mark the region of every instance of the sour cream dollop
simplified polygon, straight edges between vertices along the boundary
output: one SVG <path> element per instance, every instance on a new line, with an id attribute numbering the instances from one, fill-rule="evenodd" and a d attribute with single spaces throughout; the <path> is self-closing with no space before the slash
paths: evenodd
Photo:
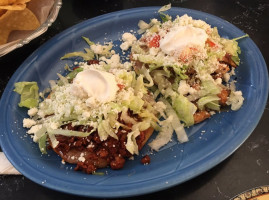
<path id="1" fill-rule="evenodd" d="M 84 92 L 89 96 L 87 97 L 92 97 L 98 101 L 102 103 L 104 103 L 115 100 L 116 96 L 116 93 L 119 88 L 118 89 L 117 83 L 113 74 L 103 71 L 101 71 L 93 69 L 88 69 L 90 70 L 85 70 L 77 74 L 77 75 L 73 81 L 73 85 L 74 84 L 84 90 Z"/>
<path id="2" fill-rule="evenodd" d="M 177 53 L 178 54 L 187 47 L 195 46 L 199 46 L 203 48 L 208 37 L 204 29 L 194 27 L 190 26 L 179 26 L 172 28 L 160 41 L 160 47 L 163 52 L 170 55 L 173 54 Z"/>

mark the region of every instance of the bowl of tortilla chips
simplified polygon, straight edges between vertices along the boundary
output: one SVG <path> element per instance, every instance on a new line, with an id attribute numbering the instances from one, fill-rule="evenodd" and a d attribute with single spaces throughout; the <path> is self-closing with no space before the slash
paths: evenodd
<path id="1" fill-rule="evenodd" d="M 62 4 L 61 0 L 4 0 L 0 0 L 0 57 L 28 43 L 33 39 L 39 36 L 43 33 L 47 31 L 48 27 L 55 21 Z"/>

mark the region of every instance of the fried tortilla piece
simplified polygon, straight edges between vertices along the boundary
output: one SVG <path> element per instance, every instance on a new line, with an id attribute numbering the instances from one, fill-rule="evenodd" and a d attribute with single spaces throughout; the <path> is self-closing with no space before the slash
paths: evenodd
<path id="1" fill-rule="evenodd" d="M 127 137 L 129 130 L 119 129 L 117 133 L 118 140 L 109 136 L 106 141 L 101 141 L 99 136 L 97 132 L 94 132 L 87 137 L 70 137 L 58 135 L 56 137 L 59 143 L 53 150 L 66 162 L 73 164 L 77 164 L 75 170 L 83 171 L 89 174 L 94 173 L 97 169 L 101 168 L 110 167 L 115 170 L 123 168 L 126 159 L 127 159 L 133 156 L 129 153 L 125 145 L 127 141 Z M 149 128 L 148 130 L 142 131 L 135 141 L 137 141 L 138 149 L 141 150 L 148 140 L 152 134 L 154 130 L 153 128 Z M 71 130 L 76 130 L 81 131 L 90 132 L 91 128 L 84 126 L 78 126 L 72 127 L 71 124 L 63 125 L 63 128 Z"/>
<path id="2" fill-rule="evenodd" d="M 237 66 L 237 65 L 232 59 L 232 55 L 228 53 L 226 53 L 224 57 L 223 57 L 221 61 L 220 59 L 220 63 L 223 63 L 229 65 L 231 67 L 232 67 L 236 68 Z"/>
<path id="3" fill-rule="evenodd" d="M 16 0 L 0 0 L 0 6 L 10 5 L 16 2 Z"/>
<path id="4" fill-rule="evenodd" d="M 6 13 L 6 10 L 2 9 L 0 9 L 0 17 Z"/>
<path id="5" fill-rule="evenodd" d="M 11 10 L 24 10 L 26 7 L 26 3 L 30 1 L 31 0 L 3 0 L 3 1 L 1 0 L 0 3 L 0 9 Z"/>
<path id="6" fill-rule="evenodd" d="M 40 25 L 39 21 L 38 20 L 34 14 L 27 8 L 21 11 L 8 10 L 7 12 L 0 17 L 0 45 L 5 44 L 7 41 L 10 33 L 14 30 L 33 30 L 37 29 Z"/>
<path id="7" fill-rule="evenodd" d="M 208 118 L 210 118 L 211 115 L 210 114 L 208 111 L 202 110 L 203 111 L 198 111 L 193 115 L 195 124 L 199 123 L 203 121 Z"/>
<path id="8" fill-rule="evenodd" d="M 225 106 L 228 99 L 231 91 L 227 89 L 222 89 L 222 90 L 217 96 L 221 99 L 219 101 L 222 106 Z"/>

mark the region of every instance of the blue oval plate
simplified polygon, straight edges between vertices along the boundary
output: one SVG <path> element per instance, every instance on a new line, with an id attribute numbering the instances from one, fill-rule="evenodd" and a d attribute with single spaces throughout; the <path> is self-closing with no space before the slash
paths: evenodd
<path id="1" fill-rule="evenodd" d="M 95 175 L 87 175 L 73 170 L 74 166 L 61 163 L 61 159 L 52 151 L 47 155 L 41 155 L 37 146 L 26 132 L 22 125 L 23 118 L 28 116 L 26 110 L 18 107 L 19 95 L 13 92 L 14 83 L 21 81 L 37 81 L 41 89 L 48 87 L 48 81 L 57 78 L 56 73 L 63 73 L 64 65 L 69 61 L 60 61 L 60 57 L 69 52 L 81 50 L 87 46 L 80 36 L 85 36 L 96 42 L 112 41 L 116 44 L 120 44 L 119 39 L 124 31 L 137 30 L 137 24 L 140 19 L 147 21 L 151 18 L 159 18 L 157 11 L 160 7 L 147 7 L 120 11 L 93 18 L 68 29 L 50 40 L 31 55 L 12 76 L 2 96 L 0 107 L 1 111 L 0 116 L 0 134 L 1 146 L 7 157 L 17 170 L 33 181 L 44 186 L 55 190 L 78 195 L 96 197 L 122 197 L 145 194 L 170 187 L 188 180 L 212 168 L 230 155 L 243 143 L 255 128 L 262 115 L 268 95 L 268 86 L 267 67 L 259 50 L 250 38 L 244 38 L 238 42 L 242 50 L 241 59 L 241 64 L 237 69 L 237 88 L 243 92 L 245 99 L 243 107 L 238 112 L 226 112 L 215 115 L 210 119 L 200 124 L 187 129 L 190 141 L 184 144 L 178 144 L 175 139 L 158 152 L 151 155 L 151 163 L 145 166 L 140 163 L 140 159 L 143 154 L 149 153 L 150 149 L 146 146 L 141 153 L 135 160 L 127 162 L 123 170 L 116 171 L 104 169 L 105 175 L 101 176 Z M 201 19 L 218 28 L 221 37 L 233 38 L 244 35 L 242 31 L 226 21 L 214 16 L 197 11 L 179 8 L 173 8 L 166 13 L 173 16 L 187 14 L 196 19 Z"/>

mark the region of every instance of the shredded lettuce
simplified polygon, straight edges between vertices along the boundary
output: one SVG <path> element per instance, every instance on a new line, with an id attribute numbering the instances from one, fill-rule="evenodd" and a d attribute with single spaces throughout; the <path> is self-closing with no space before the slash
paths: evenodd
<path id="1" fill-rule="evenodd" d="M 236 63 L 234 64 L 239 65 L 240 64 L 240 60 L 239 56 L 232 56 L 231 59 Z"/>
<path id="2" fill-rule="evenodd" d="M 173 18 L 172 17 L 162 12 L 168 11 L 167 10 L 171 9 L 171 4 L 172 3 L 168 4 L 162 7 L 158 10 L 158 12 L 160 15 L 160 17 L 163 23 L 167 21 L 169 21 Z"/>
<path id="3" fill-rule="evenodd" d="M 193 115 L 197 109 L 197 107 L 187 99 L 187 98 L 180 94 L 178 94 L 173 98 L 172 99 L 172 106 L 175 110 L 180 120 L 182 120 L 185 124 L 188 127 L 194 124 L 194 120 Z"/>
<path id="4" fill-rule="evenodd" d="M 117 76 L 123 81 L 123 82 L 126 87 L 131 87 L 133 83 L 135 80 L 135 73 L 130 72 L 126 72 L 124 71 L 122 72 Z"/>
<path id="5" fill-rule="evenodd" d="M 115 132 L 110 125 L 109 120 L 109 119 L 105 120 L 104 120 L 100 123 L 103 128 L 103 129 L 107 134 L 108 135 L 116 139 L 118 139 L 118 137 Z"/>
<path id="6" fill-rule="evenodd" d="M 142 75 L 143 74 L 145 77 L 149 82 L 150 83 L 145 83 L 143 84 L 147 87 L 152 87 L 154 84 L 153 80 L 150 74 L 148 69 L 146 69 L 143 65 L 140 71 Z"/>
<path id="7" fill-rule="evenodd" d="M 58 73 L 57 74 L 58 78 L 59 76 L 59 81 L 56 83 L 60 86 L 61 86 L 65 85 L 69 83 L 67 78 Z"/>
<path id="8" fill-rule="evenodd" d="M 216 95 L 209 95 L 204 97 L 203 97 L 198 100 L 197 103 L 198 107 L 200 110 L 204 110 L 206 105 L 209 103 L 212 103 L 212 101 L 215 105 L 217 100 L 218 101 L 220 98 Z M 216 107 L 212 107 L 214 106 L 212 104 L 208 105 L 212 108 L 210 109 L 215 108 L 216 111 L 216 109 L 218 110 L 220 109 Z"/>
<path id="9" fill-rule="evenodd" d="M 144 101 L 140 98 L 136 96 L 134 96 L 130 103 L 129 107 L 135 114 L 140 113 L 141 110 L 144 104 Z"/>
<path id="10" fill-rule="evenodd" d="M 103 172 L 94 172 L 91 174 L 101 176 L 105 175 L 105 173 Z"/>
<path id="11" fill-rule="evenodd" d="M 151 21 L 150 23 L 146 23 L 145 21 L 141 20 L 138 23 L 139 31 L 138 29 L 138 34 L 142 34 L 143 33 L 148 29 L 149 31 L 154 33 L 158 31 L 158 28 L 160 24 L 160 22 L 152 20 Z M 136 46 L 139 47 L 139 46 L 140 45 Z"/>
<path id="12" fill-rule="evenodd" d="M 47 130 L 43 125 L 35 134 L 33 140 L 35 141 L 33 142 L 38 142 L 40 139 L 42 137 L 46 134 Z"/>
<path id="13" fill-rule="evenodd" d="M 178 141 L 182 143 L 188 141 L 188 137 L 185 131 L 184 127 L 180 122 L 180 120 L 175 111 L 172 107 L 168 101 L 163 98 L 159 99 L 164 103 L 166 107 L 165 112 L 167 116 L 171 116 L 172 117 L 171 124 L 176 133 Z"/>
<path id="14" fill-rule="evenodd" d="M 140 135 L 140 131 L 137 129 L 133 131 L 128 133 L 127 135 L 127 139 L 126 148 L 131 154 L 137 154 L 137 156 L 139 152 L 138 151 L 138 146 L 136 142 L 136 137 Z"/>
<path id="15" fill-rule="evenodd" d="M 219 111 L 220 111 L 220 106 L 219 101 L 212 101 L 210 102 L 205 105 L 205 106 L 210 109 L 212 110 Z"/>
<path id="16" fill-rule="evenodd" d="M 182 79 L 183 79 L 183 80 L 188 78 L 188 75 L 187 77 L 186 73 L 188 66 L 184 65 L 182 67 L 175 65 L 171 65 L 173 66 L 166 66 L 168 67 L 172 67 L 175 73 Z"/>
<path id="17" fill-rule="evenodd" d="M 173 18 L 167 14 L 163 13 L 164 12 L 159 12 L 160 16 L 161 19 L 163 23 L 171 20 Z"/>
<path id="18" fill-rule="evenodd" d="M 145 94 L 147 93 L 147 89 L 145 88 L 143 79 L 143 75 L 139 75 L 136 81 L 134 88 L 134 93 L 136 96 L 139 92 L 143 92 L 141 93 Z"/>
<path id="19" fill-rule="evenodd" d="M 47 138 L 47 134 L 43 134 L 45 135 L 41 136 L 39 140 L 38 139 L 39 148 L 42 154 L 47 154 L 46 148 Z"/>
<path id="20" fill-rule="evenodd" d="M 37 82 L 17 82 L 16 84 L 15 82 L 15 87 L 14 91 L 21 95 L 20 98 L 20 102 L 18 105 L 21 107 L 31 108 L 36 107 L 38 106 L 39 98 L 38 92 L 39 88 L 38 87 Z"/>
<path id="21" fill-rule="evenodd" d="M 231 39 L 235 41 L 245 38 L 250 36 L 247 34 L 244 35 L 233 39 Z"/>
<path id="22" fill-rule="evenodd" d="M 79 51 L 81 52 L 74 52 L 65 54 L 62 58 L 61 56 L 61 60 L 73 57 L 82 57 L 85 61 L 94 59 L 95 55 L 93 51 L 91 49 L 87 48 L 83 49 L 85 50 L 85 52 Z"/>
<path id="23" fill-rule="evenodd" d="M 160 12 L 164 12 L 170 9 L 171 9 L 171 3 L 168 4 L 163 6 L 157 11 Z"/>
<path id="24" fill-rule="evenodd" d="M 73 80 L 79 72 L 83 71 L 83 68 L 79 67 L 75 69 L 68 74 L 67 74 L 66 78 L 70 80 Z"/>
<path id="25" fill-rule="evenodd" d="M 129 116 L 127 112 L 128 112 L 127 106 L 126 108 L 125 106 L 122 110 L 121 117 L 121 121 L 122 119 L 125 123 L 129 124 L 128 123 L 132 124 L 136 124 L 137 123 L 135 119 Z"/>
<path id="26" fill-rule="evenodd" d="M 127 138 L 126 149 L 132 154 L 139 154 L 138 150 L 138 146 L 136 142 L 136 137 L 140 135 L 140 131 L 144 131 L 148 129 L 150 126 L 151 125 L 149 121 L 145 120 L 143 121 L 138 123 L 134 125 L 133 124 L 132 131 L 127 134 Z"/>
<path id="27" fill-rule="evenodd" d="M 70 130 L 62 129 L 49 129 L 46 131 L 50 134 L 48 135 L 56 135 L 71 136 L 81 137 L 85 137 L 89 136 L 92 132 L 93 131 L 89 132 L 83 132 Z"/>
<path id="28" fill-rule="evenodd" d="M 133 126 L 133 129 L 138 129 L 140 131 L 144 131 L 148 129 L 149 127 L 150 129 L 150 120 L 151 122 L 150 118 L 144 120 L 143 121 L 138 123 Z"/>
<path id="29" fill-rule="evenodd" d="M 224 50 L 228 53 L 235 57 L 238 57 L 241 52 L 241 50 L 239 46 L 238 47 L 238 42 L 235 40 L 231 40 L 223 38 L 221 38 L 221 42 L 224 46 Z"/>
<path id="30" fill-rule="evenodd" d="M 186 74 L 186 72 L 188 68 L 189 67 L 185 65 L 181 66 L 175 65 L 176 64 L 172 65 L 165 64 L 164 60 L 165 60 L 164 58 L 160 57 L 156 58 L 155 56 L 149 55 L 139 55 L 138 58 L 138 60 L 144 63 L 150 64 L 149 69 L 150 72 L 159 68 L 162 68 L 170 77 L 170 73 L 169 68 L 172 68 L 175 73 L 182 79 L 187 79 L 188 77 Z"/>
<path id="31" fill-rule="evenodd" d="M 143 111 L 139 113 L 139 116 L 143 118 L 149 118 L 153 121 L 158 121 L 158 119 L 153 112 L 149 112 L 148 110 L 143 110 Z"/>
<path id="32" fill-rule="evenodd" d="M 204 80 L 206 81 L 202 81 L 202 89 L 200 92 L 199 90 L 200 96 L 205 96 L 209 94 L 211 95 L 215 95 L 220 93 L 221 92 L 221 88 L 217 85 L 215 83 L 213 80 Z"/>
<path id="33" fill-rule="evenodd" d="M 107 139 L 109 135 L 106 131 L 102 123 L 102 121 L 101 121 L 98 126 L 98 134 L 100 138 L 101 141 L 103 141 Z"/>
<path id="34" fill-rule="evenodd" d="M 90 40 L 89 38 L 82 36 L 82 37 L 86 42 L 89 46 L 96 44 L 95 43 L 91 41 Z"/>
<path id="35" fill-rule="evenodd" d="M 161 57 L 157 59 L 155 56 L 151 55 L 138 55 L 137 58 L 139 61 L 147 64 L 152 64 L 156 65 L 156 68 L 163 66 L 164 66 L 164 56 L 162 59 Z"/>
<path id="36" fill-rule="evenodd" d="M 52 146 L 52 148 L 56 148 L 59 143 L 59 140 L 58 142 L 54 134 L 50 134 L 48 131 L 48 135 Z"/>
<path id="37" fill-rule="evenodd" d="M 149 143 L 149 145 L 153 150 L 158 151 L 161 147 L 165 145 L 171 140 L 173 133 L 174 130 L 173 129 L 171 122 L 173 118 L 174 117 L 170 116 L 169 117 L 161 122 L 162 127 L 160 132 L 159 132 L 157 136 L 153 141 Z"/>
<path id="38" fill-rule="evenodd" d="M 73 52 L 65 54 L 61 59 L 65 59 L 73 57 L 82 57 L 85 61 L 94 59 L 95 55 L 93 51 L 89 48 L 85 48 L 84 50 L 85 52 L 80 51 L 78 52 Z M 82 37 L 86 42 L 89 46 L 94 45 L 96 44 L 88 39 L 90 38 L 84 37 L 82 35 Z"/>
<path id="39" fill-rule="evenodd" d="M 118 117 L 118 113 L 109 113 L 107 119 L 109 123 L 110 127 L 116 129 L 117 131 L 120 126 L 122 126 L 123 128 L 124 125 L 117 121 Z"/>

